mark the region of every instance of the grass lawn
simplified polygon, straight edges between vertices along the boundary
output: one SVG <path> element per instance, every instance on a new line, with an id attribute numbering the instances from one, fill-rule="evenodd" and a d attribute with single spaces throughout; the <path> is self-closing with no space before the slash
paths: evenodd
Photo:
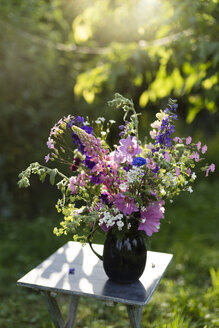
<path id="1" fill-rule="evenodd" d="M 186 194 L 179 197 L 173 204 L 166 207 L 166 218 L 162 222 L 161 229 L 159 233 L 153 235 L 151 239 L 151 250 L 175 254 L 173 260 L 153 297 L 148 305 L 144 308 L 142 316 L 142 327 L 171 328 L 191 328 L 195 327 L 206 328 L 212 328 L 219 327 L 219 197 L 218 182 L 201 182 L 195 189 L 194 194 Z M 29 289 L 16 286 L 16 281 L 31 269 L 37 265 L 68 240 L 63 237 L 57 237 L 52 234 L 53 226 L 58 223 L 52 218 L 39 218 L 33 221 L 13 220 L 0 220 L 0 328 L 23 328 L 27 327 L 42 328 L 49 328 L 54 327 L 48 314 L 41 294 Z M 96 301 L 86 298 L 81 298 L 77 318 L 76 327 L 87 328 L 120 328 L 129 327 L 125 305 L 117 304 L 113 309 L 100 301 Z M 63 296 L 59 300 L 63 313 L 67 312 L 68 297 Z"/>

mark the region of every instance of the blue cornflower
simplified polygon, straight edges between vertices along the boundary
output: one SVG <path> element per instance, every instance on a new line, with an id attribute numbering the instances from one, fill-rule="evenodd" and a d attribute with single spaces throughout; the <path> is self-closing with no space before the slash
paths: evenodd
<path id="1" fill-rule="evenodd" d="M 139 167 L 145 164 L 146 164 L 146 159 L 142 157 L 135 157 L 133 160 L 132 164 L 135 166 Z"/>

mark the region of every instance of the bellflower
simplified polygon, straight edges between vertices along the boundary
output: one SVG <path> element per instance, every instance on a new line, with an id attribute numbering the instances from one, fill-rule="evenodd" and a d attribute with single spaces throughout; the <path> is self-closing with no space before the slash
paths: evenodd
<path id="1" fill-rule="evenodd" d="M 194 142 L 191 136 L 185 137 L 174 136 L 177 104 L 170 99 L 165 109 L 158 112 L 149 132 L 152 138 L 148 142 L 146 135 L 141 141 L 138 132 L 138 120 L 139 114 L 136 113 L 133 102 L 116 93 L 115 98 L 108 103 L 110 107 L 124 110 L 124 123 L 119 126 L 118 138 L 112 149 L 109 145 L 107 140 L 113 120 L 107 121 L 102 116 L 90 123 L 89 118 L 85 119 L 81 116 L 69 115 L 60 119 L 51 129 L 47 142 L 49 152 L 45 157 L 46 163 L 56 161 L 67 166 L 68 170 L 62 172 L 57 168 L 46 167 L 37 163 L 33 163 L 19 175 L 19 186 L 26 188 L 30 185 L 30 174 L 37 174 L 43 182 L 48 175 L 50 183 L 57 188 L 61 194 L 56 205 L 57 212 L 64 214 L 59 228 L 55 226 L 54 231 L 55 235 L 69 234 L 73 235 L 74 240 L 85 242 L 98 230 L 107 233 L 110 229 L 113 234 L 119 234 L 121 238 L 129 231 L 134 232 L 138 230 L 144 231 L 146 236 L 150 237 L 153 233 L 158 232 L 161 221 L 164 217 L 164 201 L 170 201 L 181 192 L 191 193 L 193 190 L 191 185 L 197 177 L 199 171 L 205 171 L 206 176 L 215 171 L 215 164 L 205 165 L 203 156 L 207 150 L 207 146 L 199 141 Z M 84 232 L 78 235 L 78 229 Z"/>

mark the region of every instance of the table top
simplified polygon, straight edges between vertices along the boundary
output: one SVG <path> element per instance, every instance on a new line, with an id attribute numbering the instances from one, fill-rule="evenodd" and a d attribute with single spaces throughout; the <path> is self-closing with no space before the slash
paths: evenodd
<path id="1" fill-rule="evenodd" d="M 77 242 L 70 241 L 60 248 L 53 254 L 39 265 L 17 281 L 18 285 L 40 290 L 85 296 L 97 298 L 103 300 L 143 306 L 148 303 L 160 281 L 167 267 L 171 260 L 173 255 L 171 254 L 148 251 L 146 266 L 143 274 L 138 282 L 125 285 L 118 284 L 111 281 L 105 274 L 102 263 L 91 250 L 88 244 L 84 246 Z M 92 244 L 94 248 L 101 255 L 103 251 L 103 245 Z M 74 274 L 69 274 L 69 268 L 74 268 Z"/>

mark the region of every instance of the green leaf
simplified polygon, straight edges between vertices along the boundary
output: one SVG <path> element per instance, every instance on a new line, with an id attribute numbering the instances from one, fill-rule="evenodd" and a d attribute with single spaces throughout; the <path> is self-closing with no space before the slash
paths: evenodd
<path id="1" fill-rule="evenodd" d="M 44 172 L 42 175 L 41 173 L 40 180 L 42 183 L 45 181 L 46 175 L 48 173 Z"/>
<path id="2" fill-rule="evenodd" d="M 55 184 L 55 177 L 57 173 L 57 171 L 58 170 L 54 169 L 49 172 L 50 176 L 50 184 L 53 185 Z"/>

